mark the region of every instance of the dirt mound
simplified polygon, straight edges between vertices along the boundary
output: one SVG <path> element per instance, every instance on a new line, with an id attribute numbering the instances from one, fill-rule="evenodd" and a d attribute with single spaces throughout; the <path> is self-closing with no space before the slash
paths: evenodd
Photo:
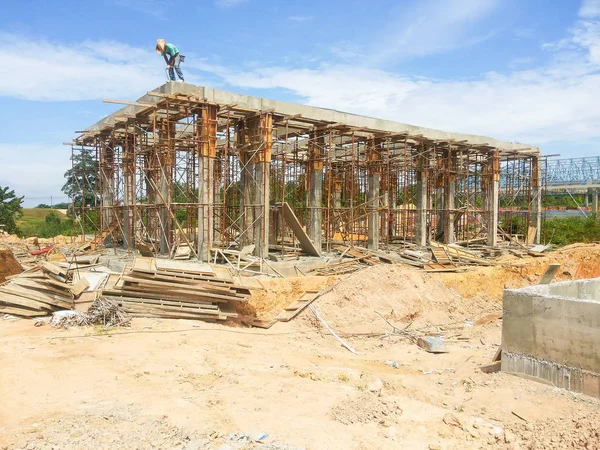
<path id="1" fill-rule="evenodd" d="M 491 297 L 495 299 L 501 299 L 505 288 L 518 288 L 533 285 L 538 283 L 549 264 L 560 263 L 561 268 L 555 277 L 555 281 L 562 281 L 586 278 L 600 277 L 600 244 L 572 244 L 550 253 L 546 256 L 534 258 L 529 257 L 524 259 L 513 256 L 506 256 L 498 260 L 498 265 L 489 267 L 478 267 L 466 273 L 442 273 L 436 274 L 437 278 L 466 298 L 471 298 L 484 291 Z"/>
<path id="2" fill-rule="evenodd" d="M 480 295 L 466 301 L 454 291 L 448 288 L 433 275 L 420 270 L 400 265 L 382 265 L 374 266 L 351 275 L 338 283 L 331 291 L 316 301 L 315 306 L 331 326 L 338 331 L 356 333 L 380 333 L 389 327 L 379 314 L 383 315 L 392 323 L 399 326 L 411 325 L 412 329 L 454 322 L 462 323 L 465 319 L 500 310 L 500 305 L 496 302 L 490 302 L 489 297 Z M 310 325 L 314 325 L 314 316 L 309 312 L 304 311 L 299 318 L 300 321 L 308 321 Z"/>
<path id="3" fill-rule="evenodd" d="M 551 448 L 564 448 L 575 449 L 596 450 L 600 449 L 600 429 L 598 425 L 600 422 L 600 414 L 596 413 L 591 415 L 587 414 L 574 417 L 570 419 L 565 418 L 555 419 L 526 424 L 516 423 L 509 426 L 508 429 L 517 436 L 517 440 L 520 445 L 519 448 L 531 450 L 539 450 Z"/>
<path id="4" fill-rule="evenodd" d="M 24 270 L 13 255 L 12 251 L 8 250 L 0 249 L 0 284 L 6 280 L 6 277 L 16 274 L 20 273 Z"/>
<path id="5" fill-rule="evenodd" d="M 48 419 L 43 422 L 35 424 L 18 436 L 8 445 L 2 448 L 10 449 L 29 449 L 50 450 L 54 449 L 71 450 L 107 448 L 134 449 L 167 449 L 196 450 L 200 449 L 213 450 L 220 449 L 243 450 L 259 448 L 263 450 L 298 450 L 297 448 L 270 438 L 268 442 L 257 441 L 258 435 L 243 433 L 204 432 L 199 430 L 186 430 L 172 424 L 164 417 L 146 417 L 140 416 L 130 408 L 117 408 L 101 415 L 89 413 L 73 415 L 59 419 Z M 10 436 L 2 436 L 9 441 Z"/>
<path id="6" fill-rule="evenodd" d="M 367 423 L 371 422 L 387 426 L 394 424 L 402 414 L 402 410 L 399 401 L 392 397 L 384 397 L 376 393 L 366 392 L 362 392 L 357 396 L 344 400 L 332 408 L 331 413 L 332 418 L 344 424 L 348 425 L 358 423 Z"/>
<path id="7" fill-rule="evenodd" d="M 320 291 L 335 283 L 337 279 L 334 277 L 298 277 L 267 279 L 261 279 L 260 282 L 265 289 L 263 290 L 253 290 L 252 295 L 247 304 L 242 309 L 238 309 L 238 313 L 248 316 L 256 316 L 267 319 L 275 316 L 284 309 L 302 296 L 302 294 L 308 290 Z"/>

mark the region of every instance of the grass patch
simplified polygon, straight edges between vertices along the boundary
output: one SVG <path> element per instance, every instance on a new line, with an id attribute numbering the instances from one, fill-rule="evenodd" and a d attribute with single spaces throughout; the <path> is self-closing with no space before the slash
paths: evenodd
<path id="1" fill-rule="evenodd" d="M 544 241 L 557 246 L 562 246 L 578 242 L 587 243 L 596 241 L 600 241 L 600 221 L 595 217 L 591 216 L 587 218 L 583 217 L 560 217 L 544 220 L 543 225 Z"/>
<path id="2" fill-rule="evenodd" d="M 69 236 L 74 234 L 72 219 L 68 218 L 62 211 L 48 208 L 23 208 L 23 215 L 17 222 L 21 235 L 25 237 L 37 236 L 43 238 L 50 238 L 59 235 L 64 235 Z"/>

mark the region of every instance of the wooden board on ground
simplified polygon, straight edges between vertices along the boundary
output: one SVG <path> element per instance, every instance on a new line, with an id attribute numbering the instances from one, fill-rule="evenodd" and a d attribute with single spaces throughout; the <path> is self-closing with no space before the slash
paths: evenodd
<path id="1" fill-rule="evenodd" d="M 498 361 L 480 366 L 480 370 L 484 373 L 492 373 L 499 372 L 501 369 L 501 361 Z"/>
<path id="2" fill-rule="evenodd" d="M 35 317 L 44 316 L 50 313 L 46 311 L 37 311 L 31 310 L 24 308 L 19 308 L 7 306 L 0 305 L 0 313 L 9 314 L 18 316 L 29 317 Z"/>
<path id="3" fill-rule="evenodd" d="M 560 262 L 555 264 L 550 264 L 546 270 L 538 284 L 542 285 L 545 284 L 549 284 L 552 280 L 558 271 L 561 266 Z"/>
<path id="4" fill-rule="evenodd" d="M 316 290 L 308 290 L 303 293 L 296 301 L 287 307 L 281 312 L 276 316 L 276 320 L 286 322 L 294 318 L 313 301 L 316 299 L 320 291 Z"/>
<path id="5" fill-rule="evenodd" d="M 310 255 L 320 257 L 320 250 L 316 248 L 314 244 L 308 236 L 304 230 L 290 206 L 285 202 L 283 202 L 282 205 L 283 214 L 285 221 L 292 230 L 294 234 L 300 243 L 303 250 Z"/>

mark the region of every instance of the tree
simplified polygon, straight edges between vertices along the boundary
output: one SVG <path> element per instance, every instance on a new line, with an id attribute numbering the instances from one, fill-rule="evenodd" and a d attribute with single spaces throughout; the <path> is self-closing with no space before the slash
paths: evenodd
<path id="1" fill-rule="evenodd" d="M 10 233 L 15 233 L 19 232 L 16 222 L 22 215 L 22 207 L 23 197 L 16 197 L 14 190 L 9 190 L 9 187 L 0 187 L 0 230 Z"/>
<path id="2" fill-rule="evenodd" d="M 99 183 L 99 166 L 93 149 L 85 148 L 80 152 L 74 153 L 72 157 L 72 168 L 68 170 L 64 174 L 66 181 L 62 189 L 63 192 L 74 200 L 75 207 L 81 207 L 82 203 L 86 206 L 93 206 L 97 203 L 98 199 L 97 195 Z"/>

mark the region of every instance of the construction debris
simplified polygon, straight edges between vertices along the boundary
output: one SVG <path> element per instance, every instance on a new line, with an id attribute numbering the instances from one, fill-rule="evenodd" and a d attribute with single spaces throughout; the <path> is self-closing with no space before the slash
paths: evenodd
<path id="1" fill-rule="evenodd" d="M 50 262 L 45 262 L 31 270 L 9 277 L 9 281 L 0 286 L 0 312 L 29 317 L 41 316 L 64 309 L 71 309 L 74 305 L 74 300 L 85 288 L 82 283 L 72 284 L 72 271 L 63 268 Z"/>
<path id="2" fill-rule="evenodd" d="M 426 336 L 424 337 L 420 337 L 417 342 L 417 345 L 422 348 L 426 351 L 430 353 L 448 353 L 449 351 L 447 346 L 445 342 L 441 339 L 437 337 Z"/>
<path id="3" fill-rule="evenodd" d="M 179 265 L 172 261 L 138 257 L 131 266 L 126 267 L 122 275 L 111 275 L 102 295 L 116 302 L 133 317 L 186 318 L 190 319 L 221 320 L 237 316 L 234 304 L 246 301 L 251 293 L 247 287 L 236 284 L 226 268 L 203 264 L 185 264 Z"/>
<path id="4" fill-rule="evenodd" d="M 87 312 L 83 312 L 67 310 L 54 312 L 50 321 L 51 325 L 56 328 L 63 328 L 67 329 L 76 326 L 101 325 L 106 329 L 118 326 L 130 326 L 131 319 L 115 302 L 98 296 Z"/>

